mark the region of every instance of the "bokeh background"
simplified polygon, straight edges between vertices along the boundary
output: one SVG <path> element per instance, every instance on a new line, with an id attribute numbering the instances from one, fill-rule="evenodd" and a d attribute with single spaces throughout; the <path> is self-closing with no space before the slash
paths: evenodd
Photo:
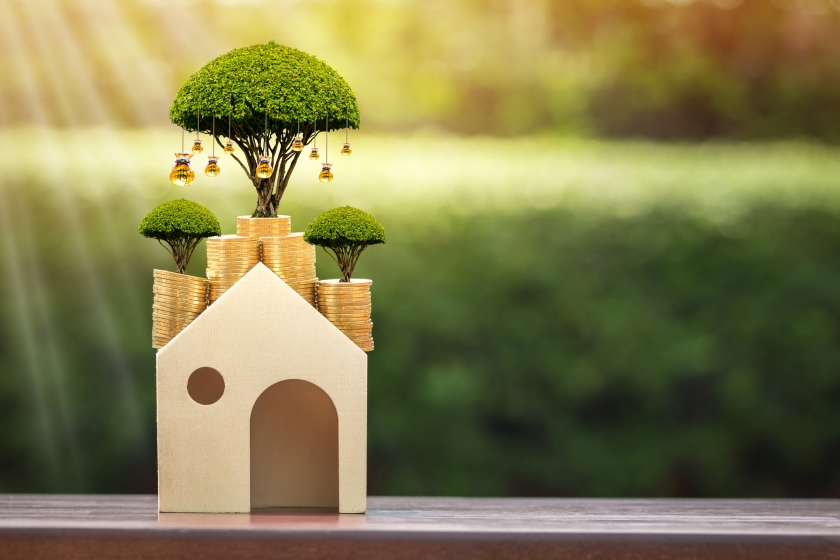
<path id="1" fill-rule="evenodd" d="M 298 231 L 323 210 L 347 203 L 372 212 L 387 228 L 389 244 L 367 250 L 356 275 L 373 278 L 375 350 L 369 360 L 369 493 L 406 495 L 840 497 L 840 148 L 840 0 L 359 0 L 349 1 L 5 0 L 0 7 L 0 492 L 156 492 L 154 353 L 150 344 L 152 268 L 173 268 L 166 251 L 135 231 L 143 214 L 166 199 L 186 197 L 209 206 L 232 234 L 236 216 L 251 213 L 256 199 L 243 173 L 227 158 L 217 179 L 199 176 L 186 191 L 166 181 L 181 132 L 167 121 L 168 106 L 183 79 L 230 48 L 273 40 L 312 53 L 331 65 L 355 88 L 362 112 L 362 129 L 351 133 L 354 156 L 335 160 L 335 182 L 320 185 L 315 164 L 298 166 L 281 207 Z M 338 269 L 319 251 L 319 277 L 335 278 Z M 190 264 L 190 274 L 204 275 L 203 244 Z"/>

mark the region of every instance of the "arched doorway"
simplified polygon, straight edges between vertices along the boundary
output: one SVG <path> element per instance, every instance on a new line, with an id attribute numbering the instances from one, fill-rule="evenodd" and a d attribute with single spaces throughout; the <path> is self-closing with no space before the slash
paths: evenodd
<path id="1" fill-rule="evenodd" d="M 250 422 L 250 479 L 252 508 L 279 507 L 338 507 L 338 421 L 336 409 L 328 395 L 314 384 L 300 380 L 287 380 L 272 385 L 260 395 L 253 407 Z"/>

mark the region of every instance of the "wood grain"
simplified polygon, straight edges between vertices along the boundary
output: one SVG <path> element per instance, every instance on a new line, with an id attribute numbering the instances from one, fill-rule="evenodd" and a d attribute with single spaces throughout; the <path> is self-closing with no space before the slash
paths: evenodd
<path id="1" fill-rule="evenodd" d="M 270 387 L 291 380 L 300 380 L 316 386 L 333 404 L 338 424 L 337 449 L 318 452 L 324 457 L 338 456 L 338 509 L 344 513 L 364 513 L 366 505 L 367 355 L 338 329 L 260 262 L 195 320 L 157 353 L 157 413 L 159 508 L 166 512 L 249 512 L 251 508 L 251 418 L 255 403 Z M 323 476 L 309 476 L 299 462 L 285 464 L 284 477 L 269 485 L 273 497 L 318 496 L 311 505 L 324 505 L 323 492 L 333 492 L 333 487 L 313 488 L 323 482 Z M 219 372 L 224 380 L 224 392 L 219 400 L 205 406 L 192 399 L 186 387 L 191 373 L 206 366 Z M 294 453 L 296 449 L 277 449 L 267 457 Z M 275 446 L 296 440 L 291 436 L 275 440 Z M 256 457 L 266 457 L 262 450 L 256 450 Z M 297 486 L 296 493 L 281 489 Z M 256 469 L 252 472 L 265 474 L 265 470 Z M 327 429 L 323 441 L 331 434 Z"/>
<path id="2" fill-rule="evenodd" d="M 60 496 L 0 495 L 0 558 L 11 560 L 24 559 L 105 558 L 124 559 L 157 558 L 162 560 L 196 558 L 221 559 L 358 559 L 529 560 L 558 559 L 624 560 L 725 560 L 840 559 L 840 500 L 622 500 L 538 499 L 369 498 L 367 516 L 345 515 L 315 510 L 279 510 L 248 514 L 158 514 L 155 496 Z"/>

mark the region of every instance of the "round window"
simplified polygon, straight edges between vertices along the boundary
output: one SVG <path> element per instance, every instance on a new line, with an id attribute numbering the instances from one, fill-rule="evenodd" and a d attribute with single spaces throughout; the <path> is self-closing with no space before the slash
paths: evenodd
<path id="1" fill-rule="evenodd" d="M 208 367 L 203 367 L 196 370 L 190 375 L 187 386 L 189 396 L 197 403 L 204 405 L 209 405 L 215 403 L 222 397 L 225 387 L 225 383 L 221 374 L 215 369 Z"/>

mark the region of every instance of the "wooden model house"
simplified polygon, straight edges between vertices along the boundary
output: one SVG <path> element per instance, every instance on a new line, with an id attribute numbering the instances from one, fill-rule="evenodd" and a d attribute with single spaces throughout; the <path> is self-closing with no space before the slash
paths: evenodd
<path id="1" fill-rule="evenodd" d="M 332 507 L 343 513 L 363 513 L 366 508 L 367 358 L 362 350 L 262 263 L 258 264 L 157 353 L 157 413 L 159 485 L 159 507 L 161 512 L 247 512 L 260 507 Z"/>

